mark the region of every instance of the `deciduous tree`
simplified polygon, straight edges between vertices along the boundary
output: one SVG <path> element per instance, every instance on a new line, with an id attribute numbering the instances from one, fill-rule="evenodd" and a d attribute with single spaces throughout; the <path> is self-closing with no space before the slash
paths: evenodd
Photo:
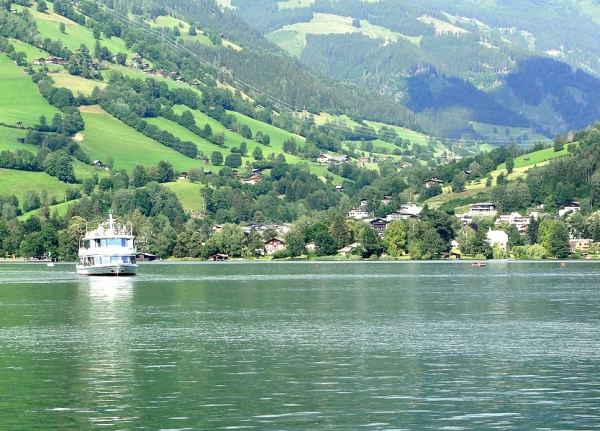
<path id="1" fill-rule="evenodd" d="M 215 165 L 216 166 L 220 166 L 223 162 L 223 156 L 221 152 L 219 151 L 213 151 L 210 158 L 211 164 Z"/>
<path id="2" fill-rule="evenodd" d="M 397 220 L 393 220 L 388 226 L 384 232 L 383 238 L 383 242 L 386 250 L 391 256 L 397 256 L 401 255 L 405 247 L 406 243 L 406 233 L 403 221 Z"/>

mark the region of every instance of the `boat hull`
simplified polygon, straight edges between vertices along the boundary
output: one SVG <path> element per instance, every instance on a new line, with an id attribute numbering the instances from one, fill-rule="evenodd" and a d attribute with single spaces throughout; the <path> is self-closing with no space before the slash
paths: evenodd
<path id="1" fill-rule="evenodd" d="M 77 265 L 76 268 L 77 274 L 81 275 L 94 276 L 132 276 L 137 274 L 138 266 L 137 264 L 122 264 L 118 265 L 112 264 L 108 264 L 106 265 L 99 265 L 89 266 Z"/>

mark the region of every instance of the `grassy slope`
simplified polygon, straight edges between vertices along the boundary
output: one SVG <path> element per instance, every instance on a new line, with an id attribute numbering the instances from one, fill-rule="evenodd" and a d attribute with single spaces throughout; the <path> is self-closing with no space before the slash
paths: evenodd
<path id="1" fill-rule="evenodd" d="M 184 128 L 170 121 L 161 118 L 157 119 L 150 119 L 155 124 L 164 124 L 169 126 L 169 131 L 181 139 L 190 140 L 198 145 L 199 150 L 203 151 L 205 156 L 209 156 L 214 151 L 221 151 L 225 157 L 230 152 L 228 149 L 239 146 L 241 142 L 246 142 L 249 156 L 250 156 L 255 147 L 260 147 L 265 157 L 269 154 L 274 152 L 275 154 L 282 153 L 283 142 L 293 136 L 299 145 L 305 143 L 305 138 L 277 128 L 268 124 L 260 122 L 256 120 L 235 112 L 229 112 L 237 118 L 238 123 L 249 125 L 254 135 L 259 129 L 263 134 L 268 134 L 271 139 L 269 148 L 251 139 L 246 139 L 238 134 L 227 129 L 217 121 L 197 110 L 192 111 L 192 113 L 198 126 L 202 129 L 205 124 L 210 124 L 213 134 L 224 133 L 226 140 L 225 144 L 227 148 L 223 149 L 207 142 L 208 148 L 200 144 L 201 139 Z M 315 163 L 311 163 L 311 172 L 322 177 L 327 173 L 326 168 Z M 295 155 L 285 154 L 286 160 L 290 163 L 297 163 L 302 160 Z M 181 105 L 177 105 L 173 108 L 176 113 L 180 114 L 189 108 Z M 244 164 L 247 160 L 254 161 L 250 157 L 244 157 Z M 341 183 L 342 179 L 341 177 L 334 176 L 336 180 Z"/>
<path id="2" fill-rule="evenodd" d="M 107 83 L 99 81 L 88 80 L 79 76 L 75 76 L 71 75 L 66 72 L 60 72 L 58 73 L 52 73 L 51 76 L 54 81 L 56 87 L 64 87 L 69 89 L 76 95 L 80 93 L 89 97 L 95 87 L 103 88 L 106 87 Z"/>
<path id="3" fill-rule="evenodd" d="M 427 145 L 429 138 L 425 135 L 419 133 L 402 127 L 397 126 L 393 126 L 387 125 L 388 128 L 395 130 L 399 137 L 403 139 L 408 139 L 413 143 L 418 143 L 421 145 Z M 365 121 L 365 123 L 372 127 L 378 132 L 384 124 L 371 121 Z"/>
<path id="4" fill-rule="evenodd" d="M 54 195 L 59 201 L 63 195 L 66 189 L 72 186 L 61 182 L 55 178 L 43 172 L 29 172 L 5 169 L 0 168 L 0 193 L 13 194 L 18 197 L 21 204 L 25 195 L 29 190 L 34 190 L 40 192 L 45 189 L 50 197 Z"/>
<path id="5" fill-rule="evenodd" d="M 379 38 L 396 41 L 400 38 L 406 38 L 406 36 L 392 31 L 383 27 L 373 25 L 364 20 L 361 20 L 361 29 L 352 26 L 352 18 L 329 14 L 315 13 L 312 20 L 307 23 L 298 23 L 291 25 L 286 25 L 281 29 L 267 35 L 268 39 L 293 55 L 299 56 L 304 48 L 306 40 L 306 34 L 335 34 L 362 33 L 370 37 Z M 418 43 L 418 38 L 407 38 L 412 41 Z"/>
<path id="6" fill-rule="evenodd" d="M 0 151 L 5 150 L 11 151 L 24 150 L 37 154 L 39 148 L 33 145 L 17 143 L 16 138 L 25 137 L 26 131 L 22 129 L 4 127 L 0 127 Z M 73 165 L 76 178 L 80 180 L 91 177 L 96 172 L 100 178 L 110 174 L 104 170 L 99 170 L 89 165 L 87 165 L 77 160 L 73 159 Z M 53 190 L 56 188 L 52 181 L 50 181 L 48 189 Z M 31 188 L 29 183 L 24 183 L 22 188 L 27 189 Z"/>
<path id="7" fill-rule="evenodd" d="M 209 37 L 204 35 L 202 31 L 198 30 L 196 36 L 191 36 L 188 34 L 190 26 L 185 22 L 170 16 L 159 16 L 153 21 L 147 21 L 148 24 L 154 27 L 178 27 L 181 34 L 181 39 L 186 40 L 191 40 L 208 45 L 213 45 Z M 223 46 L 230 47 L 236 50 L 241 50 L 242 48 L 235 44 L 225 39 L 222 39 Z M 178 26 L 182 23 L 182 27 Z"/>
<path id="8" fill-rule="evenodd" d="M 160 117 L 155 118 L 146 118 L 145 120 L 150 124 L 156 125 L 159 129 L 168 131 L 179 138 L 183 141 L 192 141 L 205 156 L 210 156 L 211 153 L 216 150 L 224 151 L 214 144 L 213 144 L 198 136 L 184 127 L 170 120 Z"/>
<path id="9" fill-rule="evenodd" d="M 137 163 L 146 166 L 156 165 L 161 160 L 168 161 L 172 164 L 175 170 L 182 171 L 187 170 L 193 167 L 202 168 L 201 161 L 189 158 L 145 136 L 117 120 L 97 106 L 80 108 L 86 125 L 86 130 L 80 133 L 85 137 L 79 144 L 91 158 L 105 161 L 110 154 L 114 160 L 114 169 L 125 169 L 129 174 Z"/>
<path id="10" fill-rule="evenodd" d="M 318 115 L 313 115 L 314 122 L 318 125 L 322 125 L 328 122 L 334 122 L 341 123 L 353 128 L 361 127 L 361 125 L 345 115 L 337 116 L 327 113 L 323 112 Z"/>
<path id="11" fill-rule="evenodd" d="M 21 144 L 16 141 L 17 138 L 24 138 L 26 134 L 26 130 L 9 127 L 0 126 L 0 151 L 3 150 L 15 151 L 19 149 L 25 149 L 34 153 L 37 153 L 37 147 L 33 146 L 34 145 Z"/>
<path id="12" fill-rule="evenodd" d="M 561 152 L 554 152 L 553 148 L 549 148 L 520 156 L 515 159 L 515 166 L 512 173 L 507 177 L 511 180 L 525 176 L 528 169 L 535 166 L 542 166 L 548 163 L 553 159 L 567 155 L 567 145 Z M 434 208 L 453 199 L 470 197 L 482 192 L 490 191 L 490 188 L 485 188 L 485 180 L 482 180 L 478 183 L 467 184 L 465 192 L 456 193 L 452 193 L 450 187 L 444 187 L 444 194 L 432 198 L 427 201 L 430 207 Z M 505 164 L 500 164 L 496 170 L 491 172 L 494 184 L 497 177 L 502 173 L 506 175 L 507 173 Z M 527 161 L 523 160 L 526 158 L 530 159 Z M 577 145 L 576 143 L 568 145 Z"/>
<path id="13" fill-rule="evenodd" d="M 201 185 L 196 183 L 192 183 L 187 180 L 177 180 L 179 181 L 163 184 L 168 188 L 174 192 L 177 196 L 185 210 L 195 211 L 199 211 L 203 209 L 202 199 L 200 193 Z"/>
<path id="14" fill-rule="evenodd" d="M 562 151 L 554 152 L 554 148 L 549 148 L 531 153 L 527 154 L 517 157 L 514 161 L 514 169 L 527 168 L 546 161 L 551 160 L 555 158 L 566 156 L 568 147 L 566 144 Z M 505 164 L 502 164 L 497 167 L 501 170 L 506 168 Z M 528 161 L 524 161 L 527 157 Z M 568 144 L 571 145 L 577 145 L 575 144 Z"/>
<path id="15" fill-rule="evenodd" d="M 110 70 L 114 70 L 120 72 L 124 75 L 128 76 L 132 78 L 139 78 L 143 80 L 150 78 L 154 79 L 159 82 L 166 82 L 170 88 L 182 88 L 191 89 L 195 91 L 199 94 L 201 94 L 201 91 L 187 84 L 182 82 L 178 82 L 169 78 L 162 77 L 153 75 L 144 74 L 141 70 L 119 65 L 111 63 L 106 64 Z"/>
<path id="16" fill-rule="evenodd" d="M 510 143 L 511 139 L 515 140 L 520 137 L 523 140 L 527 134 L 527 140 L 520 144 L 515 141 L 516 145 L 521 146 L 530 147 L 539 141 L 548 144 L 552 144 L 552 141 L 548 138 L 542 135 L 536 133 L 530 129 L 526 128 L 510 127 L 499 125 L 472 122 L 470 123 L 475 131 L 483 135 L 493 143 Z M 494 128 L 498 131 L 494 134 Z M 506 134 L 506 130 L 509 130 L 508 134 Z"/>
<path id="17" fill-rule="evenodd" d="M 51 214 L 55 211 L 57 211 L 60 216 L 62 216 L 67 213 L 68 206 L 72 204 L 74 202 L 72 201 L 68 201 L 70 202 L 65 202 L 59 203 L 56 205 L 50 206 L 50 214 Z M 19 220 L 23 221 L 30 217 L 31 215 L 35 215 L 38 213 L 39 209 L 37 209 L 23 214 L 22 215 L 17 217 Z"/>
<path id="18" fill-rule="evenodd" d="M 5 124 L 14 125 L 18 121 L 22 121 L 25 127 L 32 126 L 38 122 L 40 115 L 45 115 L 50 122 L 55 113 L 60 113 L 60 111 L 48 104 L 46 100 L 40 94 L 36 84 L 23 72 L 23 68 L 16 66 L 5 54 L 0 54 L 0 122 Z"/>
<path id="19" fill-rule="evenodd" d="M 20 51 L 24 52 L 27 56 L 27 61 L 32 62 L 36 58 L 47 58 L 48 54 L 41 50 L 23 42 L 14 39 L 10 39 L 10 43 L 14 46 L 16 52 Z"/>
<path id="20" fill-rule="evenodd" d="M 295 138 L 298 145 L 302 145 L 306 142 L 304 137 L 282 130 L 270 125 L 248 117 L 242 114 L 235 112 L 231 112 L 236 118 L 239 123 L 248 125 L 251 129 L 254 137 L 256 132 L 260 130 L 264 135 L 268 134 L 270 138 L 270 147 L 263 146 L 259 143 L 252 141 L 247 141 L 249 152 L 253 150 L 255 146 L 260 146 L 265 156 L 273 152 L 276 154 L 283 153 L 283 142 L 288 139 Z M 328 172 L 326 166 L 322 166 L 316 163 L 310 163 L 310 168 L 311 172 L 321 177 L 325 175 L 333 176 L 336 182 L 341 184 L 343 178 Z M 286 159 L 288 163 L 297 163 L 304 160 L 296 156 L 285 153 Z M 255 143 L 255 145 L 250 144 Z"/>
<path id="21" fill-rule="evenodd" d="M 46 36 L 54 40 L 60 39 L 64 45 L 73 51 L 79 48 L 82 43 L 86 44 L 87 48 L 93 51 L 96 39 L 94 39 L 92 30 L 86 27 L 81 26 L 70 20 L 53 12 L 53 3 L 47 2 L 49 8 L 46 13 L 37 12 L 34 6 L 28 9 L 36 20 L 38 30 L 43 40 Z M 130 56 L 134 53 L 126 48 L 123 40 L 119 38 L 110 38 L 112 39 L 100 38 L 101 45 L 106 47 L 113 53 L 123 52 Z M 65 23 L 65 33 L 62 33 L 59 28 L 60 23 Z"/>
<path id="22" fill-rule="evenodd" d="M 465 33 L 469 33 L 468 31 L 456 26 L 452 24 L 433 17 L 424 16 L 419 18 L 420 21 L 430 24 L 434 25 L 436 29 L 436 33 L 441 34 L 451 33 L 456 34 Z"/>

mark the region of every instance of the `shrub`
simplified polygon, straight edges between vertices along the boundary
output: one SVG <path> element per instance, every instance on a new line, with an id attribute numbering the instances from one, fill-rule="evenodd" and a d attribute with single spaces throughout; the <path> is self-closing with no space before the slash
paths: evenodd
<path id="1" fill-rule="evenodd" d="M 289 251 L 285 250 L 278 250 L 272 255 L 272 259 L 274 260 L 279 259 L 285 259 L 290 257 L 290 255 Z"/>

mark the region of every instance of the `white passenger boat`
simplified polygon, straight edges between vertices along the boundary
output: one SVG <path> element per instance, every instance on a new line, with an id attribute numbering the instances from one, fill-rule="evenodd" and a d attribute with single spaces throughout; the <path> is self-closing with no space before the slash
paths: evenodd
<path id="1" fill-rule="evenodd" d="M 114 220 L 111 212 L 107 220 L 91 231 L 87 231 L 85 237 L 80 241 L 79 250 L 79 262 L 76 267 L 77 273 L 83 275 L 112 275 L 116 276 L 129 275 L 135 275 L 139 266 L 135 263 L 136 259 L 136 251 L 134 243 L 134 236 L 131 229 L 127 229 L 126 225 L 119 224 Z"/>

